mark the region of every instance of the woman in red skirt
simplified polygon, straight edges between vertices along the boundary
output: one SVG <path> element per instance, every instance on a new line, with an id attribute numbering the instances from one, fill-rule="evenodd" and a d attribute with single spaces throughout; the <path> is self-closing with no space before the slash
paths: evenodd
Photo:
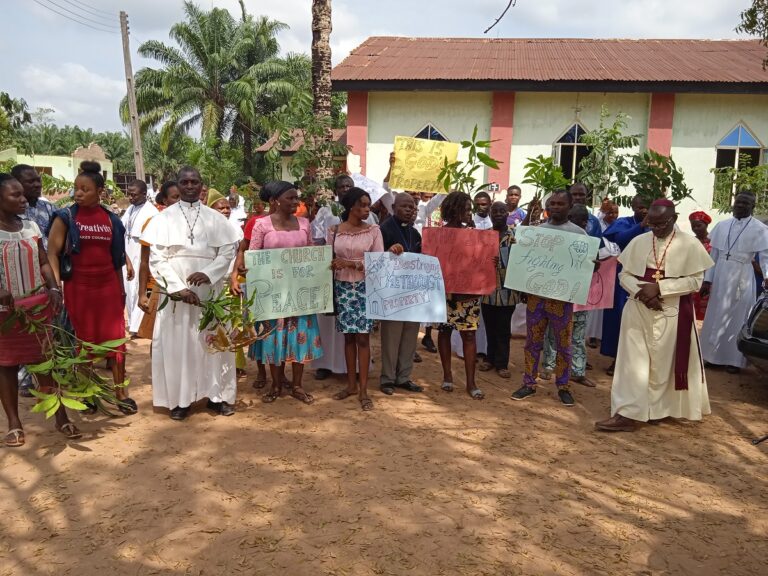
<path id="1" fill-rule="evenodd" d="M 125 248 L 125 229 L 120 220 L 99 203 L 104 187 L 104 181 L 99 163 L 86 161 L 80 165 L 81 172 L 75 180 L 74 205 L 55 212 L 49 236 L 48 256 L 54 273 L 60 274 L 61 255 L 69 253 L 72 265 L 71 277 L 64 280 L 64 304 L 78 340 L 96 344 L 125 337 L 124 294 L 122 267 L 126 265 Z M 123 384 L 125 380 L 125 346 L 122 345 L 110 360 L 119 410 L 125 414 L 134 414 L 138 411 L 135 401 L 129 397 Z M 134 274 L 129 262 L 129 280 Z"/>
<path id="2" fill-rule="evenodd" d="M 43 304 L 50 304 L 42 313 L 50 319 L 61 308 L 62 298 L 42 243 L 42 234 L 36 223 L 19 218 L 25 213 L 27 203 L 21 184 L 9 174 L 0 173 L 0 325 L 4 325 L 15 308 L 31 308 Z M 0 330 L 0 397 L 8 422 L 9 429 L 2 442 L 9 447 L 20 447 L 26 442 L 18 411 L 18 370 L 20 365 L 39 363 L 44 360 L 44 345 L 47 341 L 46 334 L 35 333 L 31 334 L 16 321 Z M 82 433 L 69 421 L 63 404 L 55 414 L 56 428 L 71 439 L 79 438 Z M 51 390 L 54 384 L 49 376 L 38 374 L 37 379 L 43 391 Z"/>

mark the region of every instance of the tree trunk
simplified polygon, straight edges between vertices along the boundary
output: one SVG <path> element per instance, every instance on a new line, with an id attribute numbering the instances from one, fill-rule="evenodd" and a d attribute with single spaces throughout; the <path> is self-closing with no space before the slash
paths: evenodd
<path id="1" fill-rule="evenodd" d="M 333 160 L 330 147 L 332 141 L 331 118 L 331 95 L 332 91 L 331 78 L 331 57 L 330 36 L 332 28 L 331 11 L 331 0 L 312 0 L 312 28 L 313 36 L 311 52 L 312 64 L 313 112 L 317 121 L 324 124 L 322 143 L 318 142 L 316 148 L 318 152 L 318 163 L 316 175 L 321 184 L 320 195 L 330 197 L 330 191 L 323 185 L 333 177 Z"/>
<path id="2" fill-rule="evenodd" d="M 243 128 L 243 171 L 245 176 L 253 176 L 253 144 L 251 131 L 247 128 Z"/>

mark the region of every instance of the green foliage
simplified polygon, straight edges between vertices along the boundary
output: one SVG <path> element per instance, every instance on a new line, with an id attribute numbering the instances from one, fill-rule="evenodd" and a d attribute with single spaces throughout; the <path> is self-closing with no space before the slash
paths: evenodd
<path id="1" fill-rule="evenodd" d="M 522 183 L 535 185 L 535 192 L 534 199 L 538 200 L 543 196 L 550 194 L 556 190 L 567 188 L 569 184 L 563 173 L 562 168 L 556 164 L 553 158 L 540 155 L 534 158 L 529 158 L 527 163 L 524 166 L 525 171 Z"/>
<path id="2" fill-rule="evenodd" d="M 636 194 L 640 195 L 649 203 L 665 196 L 677 204 L 684 199 L 691 197 L 691 189 L 684 183 L 684 176 L 671 157 L 663 155 L 652 150 L 648 150 L 632 157 L 629 178 L 635 189 Z M 614 201 L 623 206 L 630 207 L 633 196 L 625 195 L 615 197 Z"/>
<path id="3" fill-rule="evenodd" d="M 88 408 L 85 402 L 94 405 L 105 413 L 110 414 L 104 403 L 117 404 L 116 388 L 127 386 L 128 381 L 115 385 L 111 379 L 105 378 L 95 371 L 94 364 L 99 362 L 114 354 L 128 339 L 116 340 L 95 344 L 79 340 L 75 335 L 42 316 L 46 305 L 40 305 L 27 309 L 15 308 L 0 326 L 0 333 L 19 327 L 28 333 L 37 335 L 43 345 L 44 355 L 43 361 L 26 367 L 31 374 L 49 376 L 55 385 L 52 392 L 31 391 L 40 401 L 32 408 L 32 412 L 42 412 L 50 419 L 62 404 L 68 408 L 76 410 L 84 410 Z"/>
<path id="4" fill-rule="evenodd" d="M 319 205 L 327 205 L 333 201 L 330 192 L 334 187 L 334 174 L 338 172 L 342 163 L 337 158 L 346 156 L 348 149 L 346 145 L 323 138 L 332 125 L 332 119 L 327 117 L 318 117 L 313 113 L 311 96 L 307 93 L 300 93 L 287 105 L 280 108 L 273 116 L 273 125 L 275 129 L 276 141 L 267 154 L 267 159 L 273 168 L 273 177 L 279 177 L 280 159 L 280 150 L 288 148 L 297 138 L 303 141 L 291 159 L 289 167 L 291 174 L 297 179 L 309 178 L 310 182 L 303 190 L 304 195 L 316 197 Z M 322 180 L 315 177 L 315 173 L 330 173 L 331 177 Z"/>
<path id="5" fill-rule="evenodd" d="M 28 110 L 27 103 L 23 98 L 15 99 L 5 92 L 0 92 L 0 150 L 16 145 L 20 140 L 20 131 L 25 125 L 32 123 L 32 117 Z"/>
<path id="6" fill-rule="evenodd" d="M 629 155 L 621 152 L 639 145 L 640 135 L 624 135 L 623 131 L 627 128 L 627 121 L 628 116 L 620 112 L 615 116 L 610 126 L 605 125 L 610 115 L 607 109 L 604 105 L 601 109 L 600 123 L 598 128 L 583 135 L 581 141 L 590 147 L 590 153 L 582 159 L 578 176 L 578 180 L 588 186 L 592 192 L 596 201 L 614 197 L 619 195 L 621 189 L 629 185 L 630 165 Z"/>
<path id="7" fill-rule="evenodd" d="M 736 27 L 736 31 L 742 33 L 751 35 L 757 37 L 762 45 L 768 48 L 768 0 L 752 0 L 751 6 L 740 13 L 740 24 Z M 768 68 L 768 54 L 763 61 L 763 69 Z"/>
<path id="8" fill-rule="evenodd" d="M 142 135 L 142 141 L 145 169 L 148 174 L 152 174 L 158 181 L 163 182 L 175 179 L 179 169 L 189 162 L 188 157 L 196 142 L 188 135 L 178 131 L 162 143 L 160 135 L 157 131 L 149 130 Z"/>
<path id="9" fill-rule="evenodd" d="M 491 141 L 477 140 L 478 127 L 475 125 L 471 139 L 461 141 L 461 148 L 467 150 L 467 161 L 458 160 L 450 164 L 445 158 L 444 164 L 438 176 L 438 181 L 446 191 L 459 191 L 471 194 L 487 188 L 491 183 L 487 183 L 477 186 L 477 180 L 482 174 L 477 172 L 485 167 L 499 169 L 500 161 L 493 159 L 488 153 L 481 151 L 490 149 Z"/>
<path id="10" fill-rule="evenodd" d="M 743 154 L 739 157 L 739 168 L 729 167 L 711 169 L 715 176 L 715 189 L 713 201 L 713 207 L 722 212 L 730 212 L 735 194 L 744 191 L 752 191 L 756 196 L 756 211 L 759 215 L 768 213 L 768 164 L 754 166 L 750 165 L 752 160 L 749 155 Z"/>
<path id="11" fill-rule="evenodd" d="M 203 179 L 209 186 L 217 189 L 223 194 L 228 193 L 230 186 L 241 176 L 242 149 L 225 142 L 221 142 L 213 136 L 204 136 L 198 141 L 194 141 L 191 145 L 188 152 L 188 162 L 199 170 Z"/>

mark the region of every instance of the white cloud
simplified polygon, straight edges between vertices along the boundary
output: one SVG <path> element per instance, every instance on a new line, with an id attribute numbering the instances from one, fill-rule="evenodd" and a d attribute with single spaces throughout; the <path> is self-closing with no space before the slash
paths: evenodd
<path id="1" fill-rule="evenodd" d="M 54 117 L 56 122 L 62 124 L 75 124 L 96 129 L 105 126 L 116 127 L 117 113 L 117 104 L 124 95 L 126 90 L 124 81 L 102 76 L 91 71 L 81 64 L 68 62 L 55 69 L 34 65 L 28 66 L 21 71 L 20 78 L 31 109 L 42 107 L 55 109 Z"/>

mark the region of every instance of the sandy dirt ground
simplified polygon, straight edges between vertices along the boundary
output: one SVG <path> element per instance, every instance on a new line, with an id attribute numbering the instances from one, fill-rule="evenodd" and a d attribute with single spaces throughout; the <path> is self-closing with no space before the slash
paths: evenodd
<path id="1" fill-rule="evenodd" d="M 343 385 L 340 377 L 306 384 L 318 400 L 310 407 L 288 397 L 266 406 L 251 386 L 255 366 L 239 385 L 238 413 L 229 418 L 214 416 L 201 406 L 181 424 L 152 409 L 148 342 L 130 344 L 129 371 L 140 413 L 131 417 L 75 416 L 86 437 L 69 443 L 39 416 L 25 413 L 27 445 L 20 449 L 0 448 L 0 576 L 75 575 L 450 575 L 764 575 L 768 558 L 768 442 L 756 448 L 748 440 L 768 432 L 768 377 L 751 370 L 737 376 L 711 371 L 709 387 L 714 414 L 698 424 L 671 421 L 645 426 L 634 434 L 609 435 L 593 432 L 593 421 L 609 416 L 609 379 L 603 372 L 608 362 L 590 350 L 597 388 L 575 387 L 576 408 L 560 406 L 552 384 L 540 385 L 537 397 L 514 403 L 508 396 L 519 385 L 523 341 L 512 343 L 513 379 L 504 381 L 492 373 L 478 373 L 488 398 L 474 402 L 464 392 L 441 392 L 437 356 L 421 350 L 425 362 L 416 365 L 415 380 L 426 387 L 425 393 L 383 396 L 374 385 L 375 411 L 363 414 L 355 400 L 335 401 L 330 396 Z M 453 359 L 456 383 L 463 382 L 461 360 Z"/>

